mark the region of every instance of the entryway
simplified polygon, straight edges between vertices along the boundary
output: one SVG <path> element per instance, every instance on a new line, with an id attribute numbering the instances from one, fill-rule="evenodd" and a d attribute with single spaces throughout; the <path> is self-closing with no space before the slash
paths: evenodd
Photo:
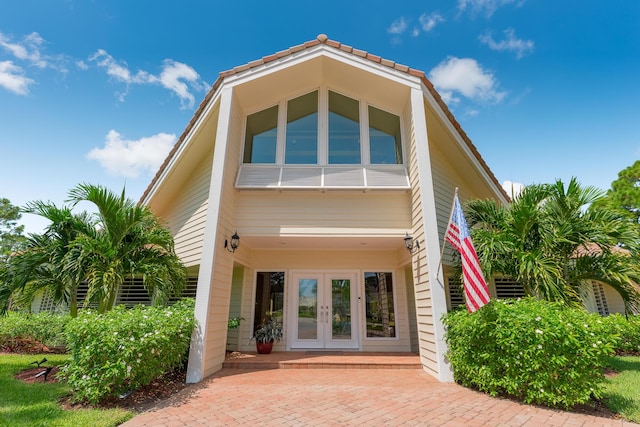
<path id="1" fill-rule="evenodd" d="M 294 271 L 291 275 L 291 293 L 289 315 L 289 323 L 290 327 L 288 341 L 290 349 L 359 349 L 358 324 L 358 276 L 356 272 L 312 272 Z"/>

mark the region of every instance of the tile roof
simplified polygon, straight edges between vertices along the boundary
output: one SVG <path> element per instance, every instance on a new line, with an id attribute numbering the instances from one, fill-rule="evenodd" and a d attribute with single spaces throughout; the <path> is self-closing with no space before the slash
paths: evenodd
<path id="1" fill-rule="evenodd" d="M 317 38 L 250 62 L 219 73 L 219 77 L 206 95 L 176 143 L 141 197 L 140 202 L 145 199 L 162 174 L 177 151 L 184 143 L 188 134 L 191 130 L 211 99 L 226 77 L 232 76 L 251 69 L 256 68 L 290 55 L 322 44 L 408 74 L 419 78 L 432 95 L 444 113 L 485 171 L 500 191 L 506 200 L 511 200 L 476 148 L 453 115 L 423 71 L 409 67 L 353 47 L 330 39 L 324 34 L 319 34 Z"/>

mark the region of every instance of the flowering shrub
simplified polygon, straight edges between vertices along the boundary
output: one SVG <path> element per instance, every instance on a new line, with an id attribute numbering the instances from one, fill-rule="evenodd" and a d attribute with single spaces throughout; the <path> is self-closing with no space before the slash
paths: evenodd
<path id="1" fill-rule="evenodd" d="M 21 340 L 28 339 L 50 346 L 65 346 L 64 329 L 70 318 L 67 314 L 53 314 L 46 312 L 35 314 L 16 312 L 8 312 L 0 318 L 0 346 L 11 349 L 14 346 Z"/>
<path id="2" fill-rule="evenodd" d="M 62 369 L 62 375 L 75 392 L 74 400 L 96 403 L 104 397 L 118 395 L 149 383 L 155 378 L 184 362 L 189 346 L 191 335 L 195 325 L 193 313 L 194 304 L 193 300 L 183 300 L 170 307 L 161 308 L 138 306 L 130 310 L 120 306 L 102 315 L 91 312 L 81 312 L 78 317 L 69 323 L 66 333 L 72 357 L 72 361 Z"/>
<path id="3" fill-rule="evenodd" d="M 611 334 L 616 334 L 620 336 L 619 342 L 616 348 L 616 352 L 620 354 L 636 354 L 640 353 L 640 316 L 629 315 L 628 318 L 619 314 L 615 314 L 602 318 L 603 322 L 605 323 Z"/>
<path id="4" fill-rule="evenodd" d="M 449 345 L 448 357 L 452 365 L 456 382 L 468 387 L 473 387 L 493 395 L 510 395 L 525 402 L 565 408 L 588 402 L 592 396 L 598 398 L 602 395 L 603 370 L 608 356 L 612 354 L 618 339 L 616 335 L 612 335 L 600 317 L 576 308 L 570 308 L 554 303 L 527 298 L 520 300 L 495 300 L 472 315 L 464 311 L 455 311 L 444 316 L 447 332 L 446 339 Z"/>

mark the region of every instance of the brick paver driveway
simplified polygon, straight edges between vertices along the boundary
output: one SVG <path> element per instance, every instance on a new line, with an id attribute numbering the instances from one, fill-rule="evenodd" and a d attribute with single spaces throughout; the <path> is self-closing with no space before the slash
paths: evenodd
<path id="1" fill-rule="evenodd" d="M 125 423 L 125 427 L 144 426 L 190 426 L 194 425 L 217 426 L 237 425 L 268 426 L 504 426 L 630 426 L 634 424 L 622 421 L 533 407 L 493 398 L 453 384 L 441 384 L 421 370 L 394 369 L 284 369 L 262 370 L 230 369 L 226 368 L 201 383 L 188 387 L 170 399 Z"/>

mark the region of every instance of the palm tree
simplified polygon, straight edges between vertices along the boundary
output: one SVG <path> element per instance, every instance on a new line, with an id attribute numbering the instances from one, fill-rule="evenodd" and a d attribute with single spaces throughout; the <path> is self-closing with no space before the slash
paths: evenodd
<path id="1" fill-rule="evenodd" d="M 99 301 L 99 311 L 103 312 L 111 309 L 115 303 L 117 291 L 127 278 L 141 278 L 146 289 L 154 302 L 158 304 L 166 303 L 171 296 L 180 294 L 185 282 L 186 270 L 174 251 L 172 235 L 147 207 L 136 204 L 125 196 L 124 189 L 120 196 L 103 187 L 89 184 L 81 184 L 70 191 L 70 202 L 75 206 L 78 202 L 87 201 L 93 203 L 98 211 L 94 215 L 96 227 L 89 232 L 79 236 L 70 249 L 73 254 L 72 270 L 84 271 L 88 289 L 87 299 Z"/>
<path id="2" fill-rule="evenodd" d="M 79 236 L 92 230 L 94 226 L 86 213 L 73 214 L 68 207 L 58 207 L 54 204 L 38 201 L 28 204 L 24 210 L 27 213 L 35 214 L 47 219 L 50 223 L 42 235 L 32 234 L 28 237 L 26 247 L 20 252 L 12 257 L 6 267 L 2 290 L 5 298 L 10 298 L 19 303 L 28 304 L 39 291 L 50 291 L 55 304 L 63 304 L 69 307 L 70 315 L 76 317 L 78 308 L 77 297 L 78 287 L 84 279 L 84 271 L 81 265 L 73 269 L 68 268 L 71 261 L 70 248 L 72 244 Z"/>
<path id="3" fill-rule="evenodd" d="M 568 304 L 583 304 L 593 281 L 604 283 L 616 290 L 624 300 L 627 309 L 637 308 L 640 301 L 640 294 L 635 284 L 640 282 L 640 265 L 637 258 L 637 249 L 640 239 L 639 229 L 628 221 L 621 220 L 618 214 L 605 208 L 588 208 L 593 202 L 603 196 L 603 192 L 594 187 L 581 187 L 574 177 L 567 186 L 560 179 L 553 184 L 538 184 L 527 186 L 520 195 L 516 196 L 508 208 L 488 200 L 472 200 L 467 205 L 467 217 L 472 228 L 473 240 L 485 275 L 501 274 L 515 280 L 522 284 L 527 294 L 542 299 L 564 302 Z"/>
<path id="4" fill-rule="evenodd" d="M 77 295 L 79 285 L 84 282 L 89 286 L 84 304 L 96 303 L 100 313 L 110 310 L 115 302 L 118 290 L 126 279 L 141 278 L 154 304 L 164 304 L 172 295 L 179 295 L 185 283 L 186 270 L 174 251 L 172 234 L 162 226 L 158 218 L 146 207 L 138 205 L 126 198 L 124 192 L 119 196 L 100 186 L 80 184 L 69 192 L 71 206 L 59 208 L 52 204 L 37 201 L 28 205 L 25 211 L 43 216 L 51 222 L 42 235 L 30 235 L 26 249 L 10 259 L 6 269 L 0 273 L 0 298 L 11 297 L 25 303 L 30 302 L 38 291 L 51 291 L 55 302 L 67 304 L 72 316 L 76 317 L 78 306 Z M 84 200 L 96 205 L 97 212 L 93 214 L 86 213 L 74 214 L 71 209 Z"/>

